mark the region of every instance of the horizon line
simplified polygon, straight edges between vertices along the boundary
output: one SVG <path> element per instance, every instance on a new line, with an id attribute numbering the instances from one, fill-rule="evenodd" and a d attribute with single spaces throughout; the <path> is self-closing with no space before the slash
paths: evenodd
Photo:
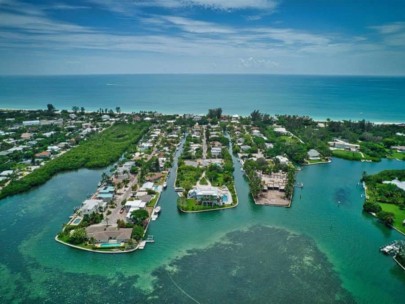
<path id="1" fill-rule="evenodd" d="M 184 76 L 188 75 L 192 76 L 194 75 L 229 76 L 289 76 L 324 77 L 363 77 L 386 78 L 401 78 L 405 77 L 405 74 L 315 74 L 293 73 L 207 73 L 203 72 L 199 73 L 177 72 L 165 72 L 153 73 L 146 72 L 142 73 L 68 73 L 64 74 L 60 73 L 50 74 L 0 74 L 0 77 L 46 77 L 69 76 L 109 76 L 113 75 L 120 76 L 152 75 L 184 75 Z"/>

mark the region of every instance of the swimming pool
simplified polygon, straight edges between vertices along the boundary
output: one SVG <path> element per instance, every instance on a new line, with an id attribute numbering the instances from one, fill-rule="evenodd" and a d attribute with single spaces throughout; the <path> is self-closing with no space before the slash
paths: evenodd
<path id="1" fill-rule="evenodd" d="M 122 245 L 122 243 L 103 243 L 99 244 L 99 247 L 102 248 L 108 248 L 121 247 Z"/>
<path id="2" fill-rule="evenodd" d="M 225 203 L 228 202 L 228 196 L 224 194 L 222 197 L 222 201 Z"/>
<path id="3" fill-rule="evenodd" d="M 78 225 L 82 220 L 82 218 L 78 217 L 77 218 L 76 217 L 72 223 L 74 225 Z"/>

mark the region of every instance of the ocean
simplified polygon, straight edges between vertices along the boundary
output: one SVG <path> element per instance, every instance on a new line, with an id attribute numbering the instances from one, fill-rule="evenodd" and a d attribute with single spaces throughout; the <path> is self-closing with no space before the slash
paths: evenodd
<path id="1" fill-rule="evenodd" d="M 405 122 L 405 77 L 356 77 L 334 76 L 292 76 L 270 75 L 89 75 L 87 76 L 16 76 L 12 77 L 6 76 L 0 77 L 0 108 L 25 109 L 45 109 L 47 104 L 51 103 L 58 109 L 70 109 L 74 106 L 83 107 L 87 110 L 114 109 L 119 106 L 122 111 L 133 112 L 150 110 L 168 114 L 183 113 L 205 114 L 209 108 L 221 107 L 225 114 L 249 115 L 255 109 L 268 114 L 286 114 L 307 115 L 319 120 L 330 119 L 345 119 L 358 120 L 363 119 L 375 122 Z"/>

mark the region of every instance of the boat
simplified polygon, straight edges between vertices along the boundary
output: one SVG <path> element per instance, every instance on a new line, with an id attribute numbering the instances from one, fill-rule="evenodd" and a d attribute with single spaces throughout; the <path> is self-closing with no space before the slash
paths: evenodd
<path id="1" fill-rule="evenodd" d="M 390 244 L 380 248 L 380 250 L 383 254 L 388 255 L 390 255 L 398 253 L 399 249 L 399 245 L 398 247 L 397 242 L 394 242 Z"/>
<path id="2" fill-rule="evenodd" d="M 158 214 L 159 212 L 160 214 L 161 209 L 161 208 L 162 207 L 158 206 L 154 209 L 154 213 Z"/>
<path id="3" fill-rule="evenodd" d="M 163 187 L 165 190 L 167 188 L 167 184 L 168 183 L 164 182 Z"/>

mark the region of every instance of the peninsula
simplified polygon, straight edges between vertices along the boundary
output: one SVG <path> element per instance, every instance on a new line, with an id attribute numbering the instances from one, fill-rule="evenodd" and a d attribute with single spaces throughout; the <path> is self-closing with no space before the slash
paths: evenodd
<path id="1" fill-rule="evenodd" d="M 177 206 L 181 212 L 202 212 L 233 208 L 239 204 L 234 179 L 235 164 L 239 162 L 248 181 L 252 198 L 256 204 L 264 205 L 290 207 L 294 193 L 294 188 L 305 186 L 295 181 L 296 172 L 303 166 L 328 164 L 336 157 L 357 161 L 377 162 L 386 157 L 405 160 L 405 137 L 403 131 L 404 126 L 399 124 L 375 124 L 364 121 L 315 121 L 308 117 L 281 115 L 271 116 L 254 109 L 250 116 L 224 115 L 221 108 L 210 109 L 206 115 L 185 114 L 181 115 L 166 115 L 155 112 L 122 113 L 118 106 L 116 112 L 104 110 L 89 112 L 77 109 L 57 111 L 49 104 L 47 110 L 27 111 L 1 111 L 0 198 L 24 192 L 44 183 L 59 172 L 84 168 L 108 168 L 103 175 L 97 189 L 77 206 L 70 218 L 56 238 L 59 242 L 82 249 L 99 252 L 130 252 L 144 247 L 147 240 L 152 241 L 146 232 L 152 221 L 158 218 L 160 210 L 158 204 L 161 193 L 167 186 L 167 178 L 171 169 L 175 175 L 175 189 L 178 195 Z M 375 213 L 386 224 L 404 233 L 403 194 L 403 172 L 388 171 L 376 176 L 363 175 L 363 180 L 367 186 L 365 210 Z M 395 200 L 390 202 L 384 201 L 390 197 Z"/>

